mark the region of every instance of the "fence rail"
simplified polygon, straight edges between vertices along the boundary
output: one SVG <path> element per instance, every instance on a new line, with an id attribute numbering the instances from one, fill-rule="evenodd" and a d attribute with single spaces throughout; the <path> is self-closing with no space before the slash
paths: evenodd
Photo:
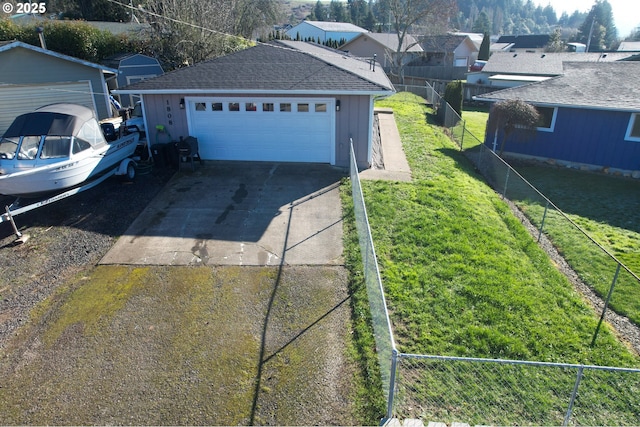
<path id="1" fill-rule="evenodd" d="M 387 407 L 386 417 L 417 418 L 449 423 L 460 422 L 479 424 L 596 425 L 640 425 L 640 369 L 507 360 L 450 357 L 401 353 L 396 348 L 370 230 L 356 163 L 352 148 L 350 172 L 355 213 L 369 300 Z M 517 205 L 538 229 L 538 239 L 544 233 L 556 238 L 562 223 L 572 225 L 575 232 L 557 244 L 571 245 L 571 239 L 588 239 L 593 249 L 588 262 L 600 265 L 601 274 L 596 277 L 581 274 L 580 268 L 572 265 L 582 279 L 602 296 L 607 295 L 601 318 L 605 318 L 609 305 L 615 307 L 617 295 L 613 288 L 638 287 L 640 278 L 592 238 L 538 190 L 466 129 L 464 122 L 429 84 L 422 86 L 397 86 L 398 90 L 409 91 L 422 97 L 433 106 L 454 140 L 497 192 Z M 594 343 L 598 334 L 597 328 L 593 336 Z"/>

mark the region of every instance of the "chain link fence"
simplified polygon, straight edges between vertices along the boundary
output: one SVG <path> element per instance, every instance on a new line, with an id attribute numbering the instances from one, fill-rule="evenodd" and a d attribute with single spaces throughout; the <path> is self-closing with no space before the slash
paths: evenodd
<path id="1" fill-rule="evenodd" d="M 393 398 L 390 394 L 394 389 L 393 385 L 394 381 L 392 377 L 395 372 L 395 346 L 381 278 L 367 215 L 366 208 L 358 174 L 358 169 L 352 140 L 350 146 L 350 179 L 356 225 L 364 272 L 364 276 L 374 332 L 376 347 L 381 374 L 383 391 L 388 402 L 393 402 Z M 388 412 L 392 411 L 389 406 Z"/>
<path id="2" fill-rule="evenodd" d="M 350 172 L 357 226 L 384 391 L 388 403 L 386 417 L 411 418 L 448 423 L 461 422 L 472 424 L 515 425 L 640 425 L 640 370 L 610 367 L 405 354 L 396 349 L 371 235 L 353 151 Z M 439 95 L 431 86 L 396 86 L 397 90 L 411 92 L 422 97 L 433 106 L 453 139 L 494 189 L 517 206 L 537 229 L 539 239 L 543 234 L 550 237 L 582 281 L 597 292 L 605 300 L 600 323 L 604 320 L 609 306 L 615 309 L 623 304 L 630 294 L 626 290 L 638 287 L 640 280 L 637 276 L 594 240 L 546 197 L 491 150 L 479 138 L 467 131 L 464 121 Z M 582 252 L 572 257 L 570 249 L 577 240 L 589 240 L 589 255 Z M 593 343 L 597 339 L 599 324 L 593 335 Z"/>
<path id="3" fill-rule="evenodd" d="M 450 424 L 460 422 L 476 425 L 637 425 L 640 421 L 640 370 L 564 364 L 399 354 L 394 410 L 394 416 L 400 418 L 417 418 Z"/>

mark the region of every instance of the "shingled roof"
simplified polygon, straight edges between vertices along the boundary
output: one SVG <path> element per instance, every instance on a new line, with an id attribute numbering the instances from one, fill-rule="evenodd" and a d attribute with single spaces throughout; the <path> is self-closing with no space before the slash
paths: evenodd
<path id="1" fill-rule="evenodd" d="M 206 92 L 267 93 L 280 93 L 388 94 L 395 90 L 381 68 L 377 67 L 374 71 L 369 62 L 347 56 L 341 52 L 310 43 L 289 41 L 280 41 L 267 44 L 262 44 L 231 54 L 206 61 L 153 78 L 129 85 L 117 91 L 119 93 L 198 93 Z"/>
<path id="2" fill-rule="evenodd" d="M 444 35 L 426 36 L 420 38 L 420 44 L 424 52 L 431 53 L 452 52 L 469 37 L 467 35 L 449 34 Z"/>
<path id="3" fill-rule="evenodd" d="M 397 50 L 398 46 L 399 37 L 397 33 L 362 33 L 355 38 L 344 44 L 339 48 L 342 50 L 348 50 L 348 47 L 357 40 L 369 38 L 385 48 L 395 51 Z M 421 52 L 423 51 L 420 45 L 412 35 L 406 34 L 403 40 L 402 50 L 408 52 Z"/>
<path id="4" fill-rule="evenodd" d="M 507 52 L 495 52 L 491 56 L 487 63 L 483 69 L 483 73 L 494 74 L 555 76 L 563 73 L 563 62 L 606 62 L 619 61 L 630 57 L 632 53 L 624 53 L 620 52 L 610 53 L 555 53 Z"/>
<path id="5" fill-rule="evenodd" d="M 520 99 L 535 105 L 560 106 L 579 108 L 632 111 L 640 111 L 640 80 L 634 77 L 640 75 L 640 62 L 628 61 L 621 62 L 598 63 L 580 62 L 568 62 L 564 64 L 564 74 L 545 81 L 502 90 L 483 95 L 475 99 L 486 101 L 498 101 L 510 99 Z"/>

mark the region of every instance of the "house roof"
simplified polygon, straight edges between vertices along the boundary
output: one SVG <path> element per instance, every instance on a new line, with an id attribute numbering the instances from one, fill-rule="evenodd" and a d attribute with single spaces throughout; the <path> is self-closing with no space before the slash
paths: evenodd
<path id="1" fill-rule="evenodd" d="M 206 61 L 159 76 L 129 85 L 115 92 L 120 93 L 149 94 L 154 93 L 179 93 L 183 94 L 208 92 L 213 93 L 247 93 L 294 94 L 389 94 L 395 90 L 380 66 L 373 70 L 368 61 L 347 56 L 341 52 L 315 44 L 296 41 L 279 41 L 272 43 L 259 45 L 231 54 Z"/>
<path id="2" fill-rule="evenodd" d="M 640 62 L 628 61 L 599 63 L 593 62 L 568 62 L 564 64 L 564 74 L 544 81 L 498 91 L 483 95 L 475 99 L 491 102 L 512 99 L 520 99 L 536 105 L 559 106 L 578 108 L 635 111 L 640 112 L 640 80 L 634 77 L 640 74 Z"/>
<path id="3" fill-rule="evenodd" d="M 618 50 L 619 51 L 640 52 L 640 41 L 624 41 L 620 43 Z"/>
<path id="4" fill-rule="evenodd" d="M 357 40 L 368 38 L 385 48 L 396 51 L 398 46 L 398 33 L 363 33 L 341 46 L 340 49 L 344 50 Z M 423 52 L 422 47 L 418 44 L 416 39 L 411 35 L 407 34 L 403 40 L 402 49 L 407 52 Z"/>
<path id="5" fill-rule="evenodd" d="M 6 42 L 0 42 L 0 54 L 18 48 L 22 48 L 60 59 L 72 62 L 109 73 L 117 74 L 119 72 L 115 69 L 80 59 L 42 48 L 18 41 L 8 41 Z"/>
<path id="6" fill-rule="evenodd" d="M 631 57 L 629 53 L 616 52 L 612 53 L 555 53 L 507 52 L 494 52 L 489 59 L 482 71 L 485 74 L 537 75 L 546 76 L 555 76 L 563 73 L 563 63 L 568 61 L 573 62 L 607 62 L 618 61 Z"/>
<path id="7" fill-rule="evenodd" d="M 420 44 L 424 52 L 431 53 L 452 52 L 459 46 L 468 39 L 473 46 L 477 45 L 470 39 L 468 35 L 446 34 L 447 35 L 426 36 L 420 38 Z"/>
<path id="8" fill-rule="evenodd" d="M 358 33 L 365 32 L 369 31 L 365 29 L 350 23 L 339 22 L 313 21 L 307 20 L 297 25 L 307 24 L 318 28 L 326 32 L 354 32 Z M 294 26 L 292 30 L 296 28 L 298 26 Z"/>
<path id="9" fill-rule="evenodd" d="M 517 49 L 528 49 L 543 48 L 549 43 L 550 35 L 546 34 L 541 35 L 504 35 L 499 38 L 495 43 L 511 43 L 513 44 L 512 48 Z"/>
<path id="10" fill-rule="evenodd" d="M 107 66 L 115 69 L 120 67 L 121 63 L 135 57 L 138 58 L 142 58 L 148 60 L 149 64 L 156 64 L 157 63 L 160 67 L 159 61 L 155 58 L 144 54 L 134 53 L 129 52 L 127 53 L 120 53 L 106 58 L 101 62 Z"/>

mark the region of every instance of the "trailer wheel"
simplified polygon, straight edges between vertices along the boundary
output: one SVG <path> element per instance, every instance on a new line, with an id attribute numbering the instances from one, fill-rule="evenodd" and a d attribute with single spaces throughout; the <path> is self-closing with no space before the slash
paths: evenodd
<path id="1" fill-rule="evenodd" d="M 124 177 L 126 181 L 133 181 L 135 178 L 136 174 L 136 170 L 135 165 L 133 162 L 129 162 L 126 169 L 126 173 Z"/>

